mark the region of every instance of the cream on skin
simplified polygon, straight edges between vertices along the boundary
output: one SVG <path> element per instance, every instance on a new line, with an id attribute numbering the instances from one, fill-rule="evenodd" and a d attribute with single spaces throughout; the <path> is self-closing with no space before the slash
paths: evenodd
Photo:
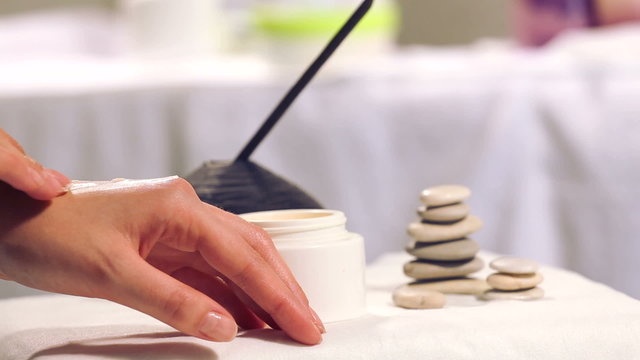
<path id="1" fill-rule="evenodd" d="M 178 176 L 171 176 L 167 177 L 150 179 L 140 179 L 134 180 L 130 179 L 118 178 L 108 181 L 86 181 L 74 180 L 66 186 L 66 190 L 76 195 L 85 193 L 102 192 L 124 190 L 124 189 L 146 187 L 170 182 L 178 179 Z"/>

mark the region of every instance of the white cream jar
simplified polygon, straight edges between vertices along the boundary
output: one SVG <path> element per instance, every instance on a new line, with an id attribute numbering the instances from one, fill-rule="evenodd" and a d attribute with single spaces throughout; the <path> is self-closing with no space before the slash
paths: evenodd
<path id="1" fill-rule="evenodd" d="M 364 276 L 365 260 L 363 239 L 360 235 L 346 231 L 346 217 L 342 212 L 333 210 L 313 209 L 279 210 L 250 213 L 239 215 L 244 219 L 263 228 L 272 238 L 275 245 L 309 298 L 310 304 L 325 323 L 355 318 L 365 313 L 365 297 Z"/>

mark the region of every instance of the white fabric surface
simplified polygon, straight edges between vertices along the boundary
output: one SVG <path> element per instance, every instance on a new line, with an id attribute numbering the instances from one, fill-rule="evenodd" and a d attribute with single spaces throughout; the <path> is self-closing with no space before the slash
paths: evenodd
<path id="1" fill-rule="evenodd" d="M 405 225 L 414 218 L 420 189 L 443 183 L 463 183 L 472 188 L 472 212 L 483 219 L 486 227 L 474 236 L 485 249 L 524 256 L 578 271 L 640 298 L 639 272 L 640 196 L 640 100 L 640 27 L 636 25 L 591 33 L 570 34 L 538 52 L 516 51 L 504 46 L 485 44 L 453 49 L 415 49 L 382 59 L 365 58 L 357 68 L 329 68 L 303 95 L 254 156 L 257 161 L 301 185 L 329 208 L 343 209 L 349 220 L 349 229 L 365 236 L 369 261 L 384 252 L 400 249 L 406 241 Z M 281 71 L 255 59 L 223 59 L 191 63 L 149 62 L 80 57 L 71 59 L 38 59 L 17 63 L 0 61 L 0 126 L 16 137 L 36 159 L 77 179 L 146 178 L 188 174 L 204 160 L 233 158 L 279 98 L 293 77 L 307 64 Z"/>
<path id="2" fill-rule="evenodd" d="M 550 267 L 541 267 L 546 298 L 529 302 L 503 301 L 481 302 L 470 296 L 449 296 L 446 308 L 435 310 L 408 310 L 394 307 L 391 302 L 391 290 L 409 280 L 401 273 L 402 263 L 411 258 L 405 254 L 396 253 L 387 255 L 367 268 L 367 291 L 368 315 L 354 320 L 328 324 L 323 344 L 313 347 L 300 346 L 289 341 L 282 333 L 270 330 L 248 331 L 229 343 L 212 343 L 181 335 L 145 315 L 106 301 L 57 295 L 0 300 L 0 360 L 89 359 L 218 359 L 222 360 L 243 359 L 449 359 L 638 359 L 640 353 L 640 302 L 572 272 Z M 493 255 L 483 253 L 483 258 L 488 261 Z"/>

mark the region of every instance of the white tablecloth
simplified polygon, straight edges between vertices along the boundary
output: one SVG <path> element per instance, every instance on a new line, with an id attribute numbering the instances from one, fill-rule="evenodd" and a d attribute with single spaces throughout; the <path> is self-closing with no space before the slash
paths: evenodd
<path id="1" fill-rule="evenodd" d="M 640 353 L 640 302 L 577 274 L 551 267 L 543 267 L 545 298 L 529 302 L 506 301 L 484 302 L 465 295 L 448 296 L 448 304 L 441 310 L 408 310 L 394 307 L 391 302 L 391 289 L 409 280 L 401 273 L 402 263 L 409 259 L 409 255 L 396 253 L 387 255 L 367 268 L 367 315 L 358 319 L 329 324 L 322 344 L 312 347 L 297 345 L 286 338 L 282 333 L 271 330 L 248 331 L 229 343 L 213 343 L 182 335 L 140 313 L 106 301 L 57 295 L 0 300 L 0 360 L 107 359 L 239 359 L 367 359 L 557 359 L 638 359 Z M 483 253 L 483 258 L 490 259 L 491 255 Z"/>
<path id="2" fill-rule="evenodd" d="M 328 69 L 302 96 L 254 156 L 257 161 L 301 185 L 328 207 L 342 210 L 348 215 L 350 229 L 366 238 L 368 259 L 404 247 L 406 224 L 414 219 L 421 188 L 444 183 L 464 183 L 474 191 L 469 203 L 486 226 L 474 236 L 485 249 L 519 255 L 570 268 L 640 298 L 639 272 L 640 196 L 640 52 L 640 26 L 631 26 L 594 33 L 570 34 L 538 52 L 515 50 L 501 45 L 481 44 L 465 48 L 408 50 L 385 58 L 365 58 L 358 67 Z M 36 159 L 77 179 L 144 178 L 188 173 L 206 159 L 232 159 L 279 98 L 299 69 L 278 72 L 268 64 L 252 59 L 227 59 L 188 63 L 150 62 L 77 57 L 0 63 L 0 126 L 16 137 Z"/>

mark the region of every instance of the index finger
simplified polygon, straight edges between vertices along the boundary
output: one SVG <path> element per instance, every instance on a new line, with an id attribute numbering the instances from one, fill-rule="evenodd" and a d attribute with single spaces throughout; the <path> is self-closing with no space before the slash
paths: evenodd
<path id="1" fill-rule="evenodd" d="M 278 325 L 290 336 L 297 341 L 307 344 L 318 344 L 321 340 L 321 335 L 308 308 L 290 288 L 276 272 L 272 266 L 258 253 L 236 229 L 228 224 L 229 220 L 218 216 L 212 216 L 212 210 L 205 206 L 202 215 L 196 225 L 200 228 L 197 249 L 206 261 L 214 268 L 237 285 L 271 316 Z"/>
<path id="2" fill-rule="evenodd" d="M 309 305 L 309 300 L 275 246 L 268 234 L 259 227 L 250 223 L 239 217 L 215 207 L 210 207 L 215 211 L 220 213 L 219 216 L 225 218 L 232 227 L 239 233 L 240 233 L 247 242 L 273 269 L 294 294 L 296 294 L 304 304 Z M 320 331 L 324 333 L 325 330 L 321 320 L 312 308 L 309 306 L 309 310 L 314 318 L 314 322 Z"/>
<path id="3" fill-rule="evenodd" d="M 24 150 L 18 142 L 2 129 L 0 129 L 0 181 L 4 181 L 16 189 L 25 192 L 35 199 L 44 200 L 49 200 L 65 192 L 63 188 L 70 180 L 64 175 L 56 171 L 50 169 L 46 169 L 34 160 L 26 155 Z"/>

